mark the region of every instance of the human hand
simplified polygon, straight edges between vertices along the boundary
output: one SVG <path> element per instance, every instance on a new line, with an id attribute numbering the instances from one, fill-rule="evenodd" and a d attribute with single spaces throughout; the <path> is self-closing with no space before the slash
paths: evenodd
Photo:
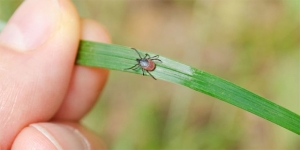
<path id="1" fill-rule="evenodd" d="M 80 38 L 96 41 L 106 42 L 110 41 L 109 37 L 101 26 L 92 20 L 81 20 L 72 4 L 69 0 L 49 0 L 45 1 L 37 0 L 26 0 L 18 9 L 7 24 L 7 25 L 0 35 L 0 150 L 13 149 L 64 149 L 68 150 L 99 149 L 105 148 L 97 136 L 80 125 L 79 121 L 92 107 L 103 88 L 108 76 L 108 70 L 74 65 L 78 45 Z"/>

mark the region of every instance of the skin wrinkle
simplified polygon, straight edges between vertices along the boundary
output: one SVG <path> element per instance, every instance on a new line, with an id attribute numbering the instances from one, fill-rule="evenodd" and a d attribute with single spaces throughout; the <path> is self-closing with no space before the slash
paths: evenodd
<path id="1" fill-rule="evenodd" d="M 19 99 L 20 94 L 25 93 L 21 91 L 25 91 L 29 89 L 25 89 L 25 88 L 27 84 L 31 85 L 29 87 L 31 88 L 30 93 L 27 94 L 32 96 L 30 97 L 35 97 L 35 93 L 37 90 L 37 82 L 25 83 L 16 81 L 12 83 L 4 85 L 4 87 L 8 87 L 7 89 L 3 90 L 1 90 L 1 95 L 7 99 L 8 101 L 2 100 L 0 102 L 4 102 L 2 103 L 0 103 L 0 110 L 6 109 L 7 108 L 11 108 L 9 111 L 8 115 L 5 116 L 4 122 L 4 126 L 6 126 L 7 122 L 8 121 L 9 121 L 12 115 L 13 114 L 14 114 L 16 106 L 18 102 L 18 97 Z M 26 105 L 30 105 L 30 102 L 34 101 L 34 99 L 32 99 L 26 103 Z M 4 81 L 12 81 L 13 79 L 6 77 L 7 79 Z M 12 105 L 8 107 L 9 106 L 5 106 L 11 103 L 8 102 L 12 102 Z M 1 96 L 0 95 L 0 98 L 1 100 Z M 39 79 L 37 78 L 36 78 L 37 80 Z M 33 110 L 31 111 L 36 111 L 34 110 Z M 16 114 L 18 114 L 17 112 Z M 5 92 L 2 92 L 3 91 Z"/>
<path id="2" fill-rule="evenodd" d="M 12 99 L 13 97 L 13 89 L 12 91 L 10 87 L 9 89 L 5 89 L 3 90 L 4 92 L 0 95 L 4 94 L 2 95 L 8 99 Z M 10 101 L 2 100 L 0 101 L 4 103 L 1 103 L 1 110 L 5 110 L 9 104 Z M 2 121 L 3 121 L 4 126 L 6 126 L 7 122 L 10 117 L 9 115 L 6 115 L 4 116 Z M 10 84 L 10 86 L 13 86 L 14 88 L 14 84 Z M 5 85 L 7 87 L 9 87 L 9 85 Z M 10 80 L 5 80 L 8 81 Z"/>
<path id="3" fill-rule="evenodd" d="M 6 129 L 9 121 L 14 110 L 14 109 L 16 102 L 17 99 L 15 98 L 18 98 L 18 94 L 17 93 L 15 97 L 13 92 L 16 87 L 17 87 L 16 84 L 9 84 L 12 85 L 12 88 L 7 89 L 4 91 L 4 95 L 2 92 L 1 95 L 3 94 L 3 96 L 8 98 L 9 99 L 13 99 L 13 108 L 10 110 L 9 115 L 6 115 L 3 117 L 1 122 L 3 123 L 2 127 L 4 128 L 2 129 Z M 9 101 L 8 100 L 5 104 L 5 100 L 0 100 L 4 103 L 1 103 L 1 107 L 0 111 L 2 111 L 6 109 L 7 108 L 6 105 L 9 105 Z M 5 135 L 1 135 L 0 133 L 0 140 L 3 140 L 5 137 Z M 5 87 L 9 87 L 8 85 Z M 5 80 L 8 81 L 10 80 Z"/>
<path id="4" fill-rule="evenodd" d="M 22 86 L 16 86 L 16 84 L 13 84 L 13 85 L 10 91 L 11 91 L 9 95 L 8 94 L 8 99 L 13 101 L 13 103 L 11 109 L 9 110 L 9 114 L 8 114 L 6 119 L 4 121 L 4 125 L 5 127 L 8 121 L 9 121 L 11 117 L 14 112 L 14 109 L 18 98 L 20 93 L 22 93 L 19 91 L 22 91 Z M 21 90 L 17 90 L 17 88 L 18 88 L 21 87 Z M 18 91 L 16 93 L 12 92 L 14 91 Z"/>
<path id="5" fill-rule="evenodd" d="M 12 94 L 13 105 L 12 103 L 12 105 L 9 113 L 8 116 L 7 120 L 10 120 L 11 117 L 14 112 L 14 111 L 18 97 L 19 97 L 20 91 L 19 93 L 18 89 L 14 97 Z M 12 91 L 14 91 L 13 89 Z"/>
<path id="6" fill-rule="evenodd" d="M 34 92 L 37 91 L 37 86 L 36 82 L 25 82 L 19 81 L 15 79 L 14 82 L 13 82 L 8 85 L 4 84 L 4 88 L 6 88 L 4 92 L 0 94 L 0 102 L 4 102 L 0 105 L 1 107 L 0 112 L 4 110 L 4 114 L 8 114 L 1 118 L 2 127 L 1 130 L 3 130 L 5 134 L 0 134 L 0 141 L 4 141 L 7 136 L 5 135 L 8 134 L 4 131 L 8 129 L 13 125 L 13 126 L 19 124 L 20 124 L 20 120 L 25 126 L 27 124 L 24 119 L 27 115 L 35 114 L 37 113 L 35 109 L 30 109 L 29 109 L 31 105 L 32 107 L 32 102 L 35 102 L 35 97 L 36 97 Z M 29 99 L 29 101 L 26 101 L 25 105 L 27 107 L 22 109 L 29 110 L 30 111 L 26 113 L 22 113 L 24 112 L 18 108 L 20 108 L 20 102 L 22 97 L 24 97 L 23 91 L 29 90 L 24 88 L 29 87 L 30 87 L 30 91 L 26 94 L 31 95 L 32 99 Z M 13 79 L 10 77 L 11 78 L 7 77 L 5 81 L 10 81 Z M 1 95 L 3 94 L 6 100 L 1 100 Z M 17 126 L 17 128 L 19 127 L 21 126 Z M 1 146 L 0 149 L 2 149 Z"/>

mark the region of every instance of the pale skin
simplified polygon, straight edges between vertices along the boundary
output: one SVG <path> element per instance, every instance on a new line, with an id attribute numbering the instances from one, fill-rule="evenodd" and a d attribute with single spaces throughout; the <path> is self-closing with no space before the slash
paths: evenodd
<path id="1" fill-rule="evenodd" d="M 103 88 L 107 80 L 109 71 L 105 69 L 80 66 L 74 64 L 78 46 L 79 40 L 83 39 L 101 42 L 110 42 L 110 38 L 106 31 L 100 24 L 95 21 L 86 19 L 81 19 L 70 0 L 49 0 L 45 1 L 37 0 L 25 0 L 11 18 L 6 27 L 0 35 L 0 147 L 1 150 L 12 149 L 71 149 L 75 147 L 82 149 L 105 149 L 105 144 L 101 143 L 101 138 L 81 125 L 79 122 L 95 103 Z"/>

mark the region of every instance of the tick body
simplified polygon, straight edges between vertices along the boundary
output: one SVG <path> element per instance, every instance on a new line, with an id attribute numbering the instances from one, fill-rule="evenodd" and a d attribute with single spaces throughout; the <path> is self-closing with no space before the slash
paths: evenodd
<path id="1" fill-rule="evenodd" d="M 153 71 L 155 69 L 156 65 L 151 59 L 141 59 L 143 60 L 138 60 L 139 63 L 141 67 L 145 70 L 149 71 Z"/>
<path id="2" fill-rule="evenodd" d="M 146 55 L 142 58 L 139 52 L 134 48 L 131 48 L 136 51 L 139 56 L 140 57 L 136 59 L 137 63 L 137 64 L 131 67 L 126 69 L 126 70 L 131 69 L 135 70 L 133 69 L 141 68 L 143 72 L 143 75 L 145 75 L 145 70 L 153 79 L 157 80 L 156 79 L 149 71 L 153 71 L 155 69 L 156 65 L 154 62 L 154 60 L 161 62 L 163 62 L 159 59 L 157 58 L 160 56 L 156 55 L 152 57 L 149 56 L 149 54 L 144 54 Z"/>

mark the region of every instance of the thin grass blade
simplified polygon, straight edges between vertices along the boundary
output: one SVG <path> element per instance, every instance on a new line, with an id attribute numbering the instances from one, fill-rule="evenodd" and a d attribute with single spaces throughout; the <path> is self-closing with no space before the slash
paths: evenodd
<path id="1" fill-rule="evenodd" d="M 159 59 L 162 60 L 162 63 L 157 63 L 157 66 L 155 70 L 150 73 L 158 79 L 159 79 L 179 84 L 219 99 L 252 113 L 285 128 L 297 134 L 300 134 L 300 116 L 268 100 L 251 92 L 232 83 L 208 73 L 186 65 L 159 55 Z M 86 41 L 81 41 L 80 44 L 76 62 L 79 65 L 92 66 L 133 73 L 142 74 L 142 70 L 124 70 L 128 68 L 136 64 L 137 53 L 129 47 L 127 47 L 109 44 Z M 146 52 L 139 51 L 142 55 Z M 148 53 L 152 56 L 155 54 Z"/>

